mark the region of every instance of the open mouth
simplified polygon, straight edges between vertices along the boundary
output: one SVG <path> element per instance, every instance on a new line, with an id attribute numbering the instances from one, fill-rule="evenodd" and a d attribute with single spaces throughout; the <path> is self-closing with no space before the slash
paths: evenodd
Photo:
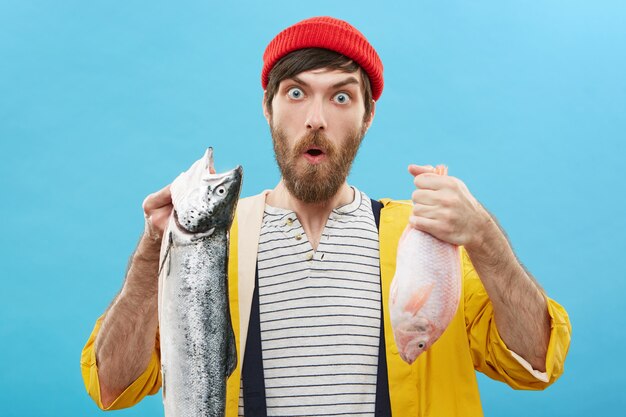
<path id="1" fill-rule="evenodd" d="M 322 149 L 316 148 L 310 148 L 306 150 L 306 151 L 303 155 L 306 160 L 310 163 L 315 164 L 321 163 L 326 157 L 326 155 Z"/>

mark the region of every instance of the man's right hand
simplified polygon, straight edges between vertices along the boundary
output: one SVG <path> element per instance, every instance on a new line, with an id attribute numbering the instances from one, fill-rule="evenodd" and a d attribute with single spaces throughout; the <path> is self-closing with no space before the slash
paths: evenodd
<path id="1" fill-rule="evenodd" d="M 170 185 L 146 197 L 143 203 L 143 207 L 146 223 L 144 234 L 138 245 L 128 269 L 123 288 L 105 314 L 95 345 L 102 405 L 106 408 L 134 381 L 146 370 L 154 349 L 158 323 L 157 313 L 158 265 L 161 240 L 173 207 Z"/>
<path id="2" fill-rule="evenodd" d="M 146 220 L 146 229 L 145 233 L 154 240 L 160 240 L 167 225 L 168 220 L 173 208 L 170 187 L 168 184 L 167 186 L 158 191 L 147 196 L 143 202 L 142 206 Z"/>
<path id="3" fill-rule="evenodd" d="M 146 217 L 146 227 L 145 234 L 153 240 L 161 240 L 169 218 L 173 208 L 171 192 L 170 188 L 171 183 L 160 190 L 147 196 L 142 203 L 145 219 Z M 215 169 L 211 166 L 208 171 L 212 174 L 216 173 Z"/>

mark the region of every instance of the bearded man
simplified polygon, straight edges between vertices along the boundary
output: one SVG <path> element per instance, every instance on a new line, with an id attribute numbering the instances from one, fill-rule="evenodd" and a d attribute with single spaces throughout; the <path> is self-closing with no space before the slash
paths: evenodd
<path id="1" fill-rule="evenodd" d="M 238 342 L 239 363 L 227 386 L 227 415 L 317 415 L 362 415 L 475 416 L 482 415 L 475 369 L 519 389 L 545 389 L 561 375 L 570 339 L 570 324 L 565 310 L 547 296 L 517 260 L 502 230 L 458 178 L 438 176 L 430 166 L 409 165 L 416 189 L 410 206 L 385 199 L 381 204 L 345 182 L 363 137 L 374 120 L 376 104 L 383 90 L 383 66 L 377 53 L 361 33 L 344 21 L 328 17 L 306 19 L 280 32 L 269 44 L 264 55 L 262 85 L 265 91 L 263 110 L 270 127 L 276 158 L 282 177 L 275 189 L 239 201 L 238 216 L 231 230 L 231 253 L 238 261 L 236 270 L 230 270 L 231 310 Z M 172 206 L 169 186 L 145 198 L 146 230 L 133 256 L 122 290 L 98 322 L 82 354 L 81 366 L 88 393 L 102 409 L 132 407 L 146 395 L 156 393 L 161 385 L 157 321 L 157 276 L 160 242 Z M 462 248 L 463 286 L 459 309 L 444 335 L 411 366 L 401 360 L 393 340 L 385 300 L 395 268 L 395 253 L 399 236 L 408 222 L 417 229 Z"/>

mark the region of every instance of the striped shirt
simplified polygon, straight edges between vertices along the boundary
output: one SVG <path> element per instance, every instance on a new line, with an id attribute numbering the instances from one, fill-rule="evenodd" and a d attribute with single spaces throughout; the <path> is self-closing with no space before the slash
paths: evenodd
<path id="1" fill-rule="evenodd" d="M 289 210 L 266 206 L 261 231 L 258 254 L 259 298 L 262 352 L 268 415 L 279 416 L 374 416 L 380 327 L 380 281 L 378 232 L 372 212 L 369 198 L 355 188 L 354 202 L 331 211 L 317 250 L 313 250 L 295 213 Z M 243 416 L 243 399 L 240 394 L 239 416 Z"/>

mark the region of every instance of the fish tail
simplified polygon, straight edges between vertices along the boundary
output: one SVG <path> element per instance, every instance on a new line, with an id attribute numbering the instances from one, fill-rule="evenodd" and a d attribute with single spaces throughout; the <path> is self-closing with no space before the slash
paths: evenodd
<path id="1" fill-rule="evenodd" d="M 448 167 L 445 165 L 437 165 L 435 168 L 435 173 L 439 175 L 446 176 L 447 176 L 448 172 Z"/>

